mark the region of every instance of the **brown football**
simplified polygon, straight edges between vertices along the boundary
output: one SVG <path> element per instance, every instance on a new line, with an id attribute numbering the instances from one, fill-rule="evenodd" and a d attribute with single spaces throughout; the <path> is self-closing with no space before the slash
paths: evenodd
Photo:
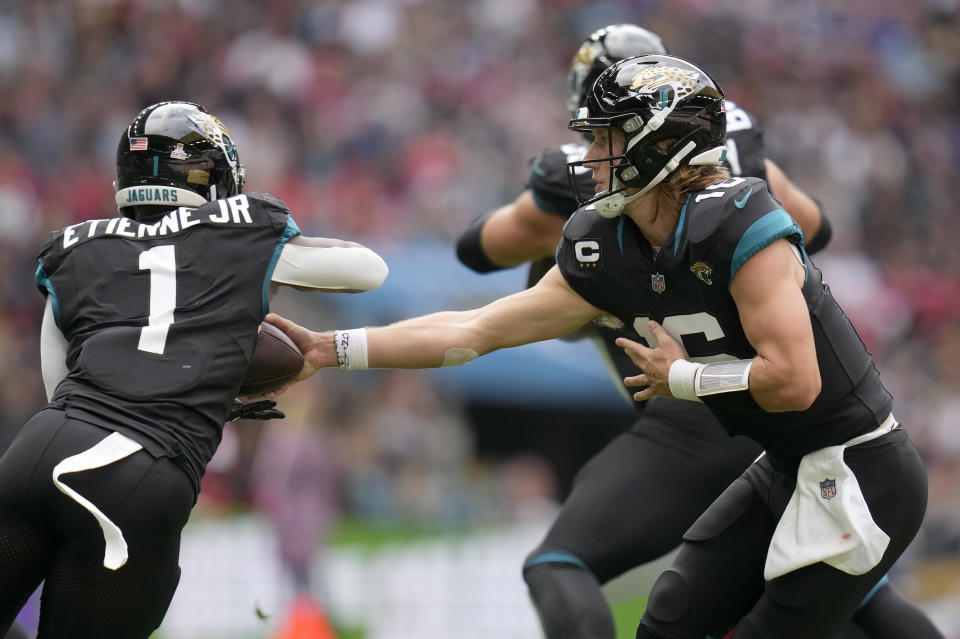
<path id="1" fill-rule="evenodd" d="M 301 371 L 304 361 L 301 351 L 287 335 L 271 324 L 264 322 L 260 326 L 253 354 L 239 393 L 240 397 L 257 396 L 276 389 L 291 381 Z"/>

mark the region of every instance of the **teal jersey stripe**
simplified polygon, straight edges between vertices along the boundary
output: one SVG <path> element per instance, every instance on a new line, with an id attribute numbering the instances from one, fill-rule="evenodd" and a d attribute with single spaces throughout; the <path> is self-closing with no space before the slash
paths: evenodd
<path id="1" fill-rule="evenodd" d="M 676 255 L 679 245 L 685 220 L 686 211 L 692 195 L 691 193 L 685 201 L 680 212 L 678 222 L 675 231 L 675 237 L 673 250 L 673 254 Z"/>
<path id="2" fill-rule="evenodd" d="M 617 233 L 617 238 L 619 249 L 621 254 L 623 254 L 623 234 L 625 215 L 620 215 L 618 220 Z"/>
<path id="3" fill-rule="evenodd" d="M 786 211 L 782 209 L 777 209 L 766 214 L 751 225 L 741 238 L 735 250 L 731 264 L 729 280 L 731 284 L 737 271 L 749 258 L 779 239 L 796 235 L 800 238 L 799 246 L 805 267 L 807 260 L 804 245 L 803 232 Z"/>
<path id="4" fill-rule="evenodd" d="M 262 305 L 264 314 L 269 313 L 269 292 L 273 274 L 286 242 L 300 234 L 300 230 L 293 218 L 292 215 L 288 215 L 286 226 L 275 248 L 271 261 L 268 266 L 265 279 L 262 290 Z"/>
<path id="5" fill-rule="evenodd" d="M 62 330 L 60 319 L 60 312 L 58 299 L 52 284 L 43 267 L 42 261 L 38 260 L 38 265 L 35 274 L 35 279 L 38 289 L 49 297 L 56 325 Z"/>

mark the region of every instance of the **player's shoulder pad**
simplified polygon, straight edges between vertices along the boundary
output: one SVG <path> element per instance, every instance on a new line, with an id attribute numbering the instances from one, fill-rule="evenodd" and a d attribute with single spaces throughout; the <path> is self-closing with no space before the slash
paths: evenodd
<path id="1" fill-rule="evenodd" d="M 62 239 L 65 229 L 61 228 L 51 232 L 41 247 L 37 255 L 38 261 L 48 269 L 51 265 L 48 263 L 60 253 L 59 247 L 62 246 Z"/>
<path id="2" fill-rule="evenodd" d="M 547 147 L 531 160 L 527 182 L 527 186 L 531 191 L 536 199 L 552 204 L 558 198 L 575 202 L 570 186 L 567 163 L 581 160 L 588 149 L 581 144 L 569 143 L 561 146 Z M 580 167 L 575 176 L 579 191 L 592 194 L 594 184 L 589 170 Z M 563 213 L 568 214 L 571 209 L 565 202 L 561 208 L 567 209 Z M 548 210 L 553 210 L 554 206 L 550 206 Z"/>
<path id="3" fill-rule="evenodd" d="M 578 209 L 564 225 L 563 236 L 557 245 L 556 260 L 560 272 L 573 290 L 592 304 L 602 308 L 611 294 L 612 283 L 601 276 L 605 264 L 612 264 L 608 261 L 613 259 L 615 264 L 620 257 L 618 247 L 617 230 L 623 223 L 624 218 L 612 219 L 602 218 L 592 205 Z"/>
<path id="4" fill-rule="evenodd" d="M 609 220 L 599 215 L 594 206 L 590 205 L 577 209 L 564 225 L 563 230 L 563 239 L 568 240 L 577 240 L 586 237 L 593 237 L 608 234 L 615 225 L 611 224 Z"/>
<path id="5" fill-rule="evenodd" d="M 558 242 L 555 258 L 562 271 L 579 260 L 575 256 L 581 253 L 584 247 L 588 247 L 591 253 L 598 255 L 611 250 L 619 245 L 617 227 L 622 224 L 622 218 L 613 220 L 602 217 L 593 206 L 587 206 L 579 209 L 568 219 L 563 228 L 562 239 Z"/>
<path id="6" fill-rule="evenodd" d="M 563 147 L 555 146 L 544 149 L 530 160 L 529 182 L 544 187 L 553 187 L 568 190 L 567 168 L 568 154 Z"/>
<path id="7" fill-rule="evenodd" d="M 300 231 L 287 205 L 280 199 L 270 194 L 259 192 L 254 192 L 246 195 L 252 209 L 256 212 L 255 217 L 261 219 L 269 219 L 271 225 L 287 239 L 299 235 Z"/>
<path id="8" fill-rule="evenodd" d="M 731 281 L 734 274 L 749 258 L 778 239 L 785 238 L 791 239 L 803 250 L 803 234 L 801 229 L 770 193 L 766 182 L 758 178 L 747 178 L 737 177 L 716 183 L 699 192 L 692 193 L 687 203 L 685 212 L 688 239 L 694 256 L 709 256 L 713 259 L 730 263 L 729 274 Z"/>
<path id="9" fill-rule="evenodd" d="M 276 210 L 282 213 L 290 214 L 290 210 L 284 201 L 270 194 L 261 192 L 255 192 L 247 194 L 247 198 L 252 201 L 260 203 L 267 208 Z"/>
<path id="10" fill-rule="evenodd" d="M 691 193 L 682 213 L 686 219 L 687 237 L 691 243 L 701 243 L 714 236 L 726 226 L 732 215 L 740 219 L 753 215 L 766 208 L 765 212 L 778 208 L 779 204 L 769 194 L 766 182 L 762 179 L 749 177 L 732 177 L 717 182 L 700 191 Z"/>

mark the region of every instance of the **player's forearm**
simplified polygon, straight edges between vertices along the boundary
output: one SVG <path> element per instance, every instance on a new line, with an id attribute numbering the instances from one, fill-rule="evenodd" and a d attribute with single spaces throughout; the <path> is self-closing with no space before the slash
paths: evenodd
<path id="1" fill-rule="evenodd" d="M 557 215 L 540 210 L 529 191 L 524 191 L 515 201 L 477 218 L 458 240 L 457 249 L 460 261 L 477 272 L 484 272 L 513 267 L 528 261 L 553 254 L 561 236 L 564 220 Z"/>
<path id="2" fill-rule="evenodd" d="M 468 328 L 468 322 L 476 315 L 477 311 L 443 312 L 414 318 L 383 327 L 338 330 L 333 332 L 331 340 L 324 336 L 323 354 L 320 366 L 336 365 L 349 369 L 384 368 L 432 368 L 464 364 L 481 354 L 495 348 L 482 338 L 477 330 Z"/>
<path id="3" fill-rule="evenodd" d="M 364 354 L 369 368 L 422 368 L 461 365 L 479 356 L 493 351 L 566 335 L 597 315 L 596 310 L 581 298 L 555 284 L 559 274 L 551 279 L 549 274 L 541 283 L 534 287 L 497 300 L 479 309 L 441 312 L 406 320 L 384 327 L 367 329 L 361 337 L 365 342 Z"/>
<path id="4" fill-rule="evenodd" d="M 487 254 L 481 238 L 483 231 L 486 222 L 494 212 L 492 211 L 475 218 L 457 240 L 456 248 L 457 256 L 462 264 L 479 273 L 488 273 L 508 267 L 493 260 Z"/>
<path id="5" fill-rule="evenodd" d="M 819 394 L 821 381 L 815 359 L 812 366 L 791 365 L 776 362 L 759 355 L 753 359 L 750 371 L 749 390 L 753 398 L 760 407 L 769 412 L 799 411 L 809 408 Z"/>
<path id="6" fill-rule="evenodd" d="M 427 321 L 406 322 L 385 327 L 367 329 L 369 368 L 433 368 L 465 364 L 487 351 L 469 330 L 458 327 L 455 323 L 444 321 L 442 316 L 457 315 L 453 313 L 444 313 L 418 319 Z"/>
<path id="7" fill-rule="evenodd" d="M 562 235 L 564 219 L 558 215 L 540 209 L 530 191 L 524 191 L 512 205 L 498 210 L 484 226 L 482 234 L 482 244 L 487 255 L 498 264 L 513 266 L 532 260 L 554 255 L 558 243 Z"/>

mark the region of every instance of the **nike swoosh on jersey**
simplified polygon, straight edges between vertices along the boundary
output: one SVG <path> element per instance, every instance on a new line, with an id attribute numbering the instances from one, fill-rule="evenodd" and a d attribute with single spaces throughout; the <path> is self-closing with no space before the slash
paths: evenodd
<path id="1" fill-rule="evenodd" d="M 747 201 L 750 197 L 752 193 L 752 186 L 748 191 L 743 197 L 742 199 L 738 200 L 735 199 L 734 202 L 735 206 L 739 209 L 743 209 Z"/>
<path id="2" fill-rule="evenodd" d="M 540 167 L 539 163 L 535 161 L 531 166 L 531 170 L 535 173 L 541 176 L 545 176 L 546 172 Z"/>

